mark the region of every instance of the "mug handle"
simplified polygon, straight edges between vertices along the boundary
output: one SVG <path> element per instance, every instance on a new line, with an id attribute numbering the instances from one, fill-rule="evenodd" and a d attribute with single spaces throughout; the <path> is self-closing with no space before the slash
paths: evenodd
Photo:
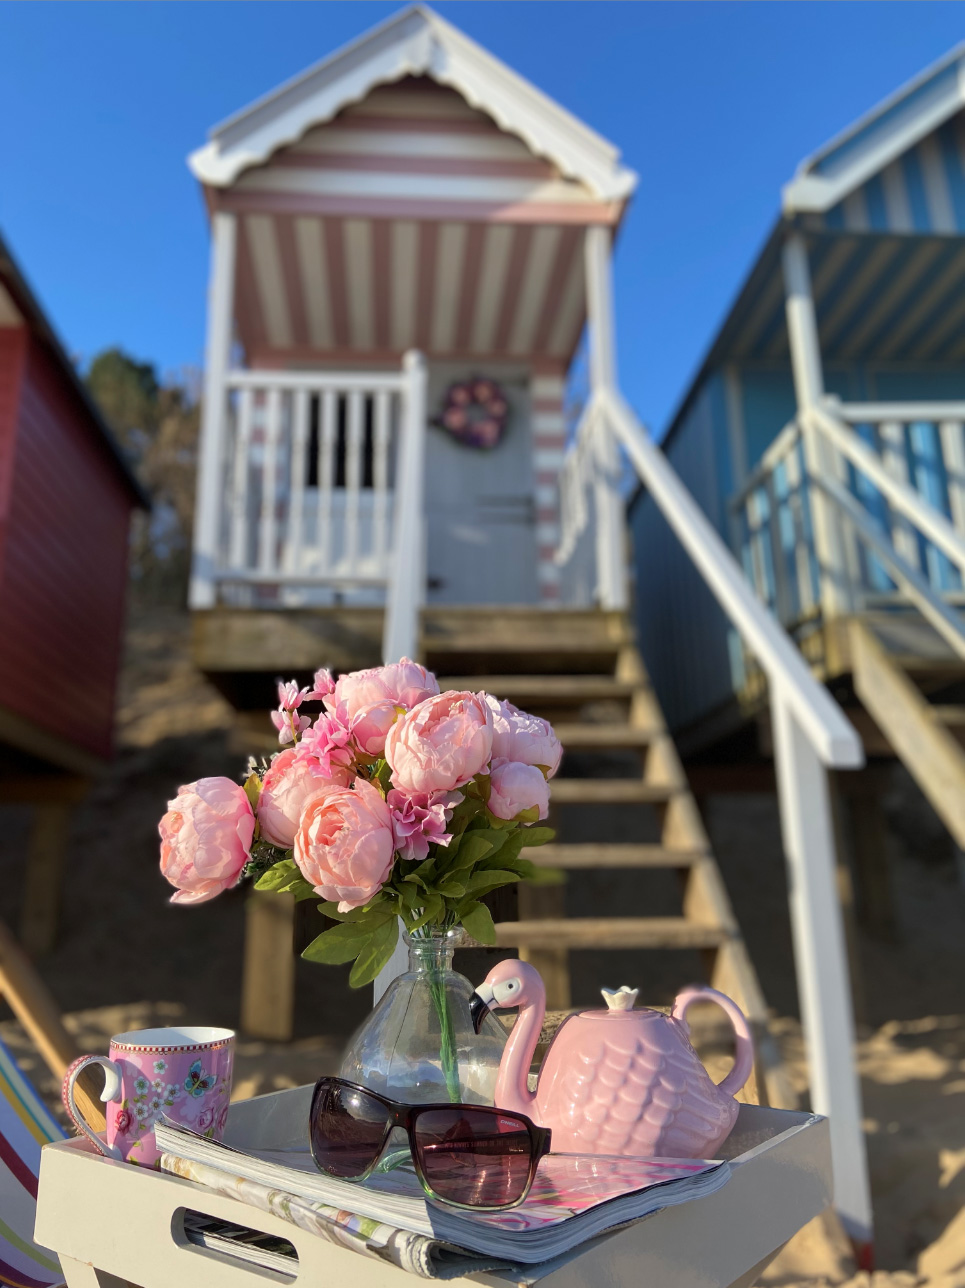
<path id="1" fill-rule="evenodd" d="M 736 1044 L 733 1068 L 717 1086 L 726 1095 L 734 1096 L 746 1083 L 753 1069 L 755 1056 L 753 1041 L 749 1024 L 741 1009 L 726 995 L 710 987 L 692 986 L 683 991 L 675 1000 L 670 1016 L 686 1026 L 685 1015 L 690 1005 L 697 1001 L 707 1001 L 715 1003 L 723 1009 L 730 1020 L 735 1033 Z"/>
<path id="2" fill-rule="evenodd" d="M 93 1055 L 79 1057 L 70 1065 L 65 1075 L 62 1091 L 62 1099 L 70 1119 L 79 1130 L 84 1133 L 99 1151 L 106 1156 L 118 1159 L 122 1158 L 121 1151 L 115 1146 L 109 1146 L 104 1138 L 95 1133 L 84 1118 L 75 1101 L 75 1085 L 83 1071 L 95 1065 L 101 1066 L 105 1072 L 105 1084 L 99 1098 L 105 1103 L 119 1099 L 122 1087 L 123 1071 L 118 1064 L 105 1057 Z"/>

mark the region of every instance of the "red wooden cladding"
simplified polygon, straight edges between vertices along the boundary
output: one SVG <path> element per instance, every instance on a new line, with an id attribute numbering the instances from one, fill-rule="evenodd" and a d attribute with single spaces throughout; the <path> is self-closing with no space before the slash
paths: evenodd
<path id="1" fill-rule="evenodd" d="M 110 754 L 114 699 L 120 652 L 127 570 L 129 518 L 133 498 L 98 431 L 46 347 L 24 329 L 17 332 L 24 351 L 15 412 L 3 400 L 8 389 L 9 341 L 0 329 L 0 705 L 99 757 Z M 4 463 L 7 459 L 7 505 L 3 505 Z"/>

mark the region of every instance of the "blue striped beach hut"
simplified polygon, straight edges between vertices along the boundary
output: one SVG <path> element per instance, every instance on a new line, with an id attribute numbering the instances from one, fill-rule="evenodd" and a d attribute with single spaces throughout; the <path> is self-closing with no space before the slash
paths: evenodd
<path id="1" fill-rule="evenodd" d="M 965 764 L 960 739 L 965 718 L 965 639 L 961 609 L 965 549 L 965 44 L 956 49 L 802 162 L 782 193 L 781 212 L 662 439 L 665 452 L 765 600 L 857 723 L 869 755 L 903 758 L 960 847 L 965 845 Z M 719 764 L 769 756 L 766 694 L 738 639 L 650 498 L 642 491 L 632 501 L 640 640 L 662 703 L 685 750 Z"/>

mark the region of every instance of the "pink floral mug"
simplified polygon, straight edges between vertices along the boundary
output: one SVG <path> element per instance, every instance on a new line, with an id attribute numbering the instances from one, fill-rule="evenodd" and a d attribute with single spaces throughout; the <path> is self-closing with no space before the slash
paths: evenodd
<path id="1" fill-rule="evenodd" d="M 61 1095 L 70 1118 L 101 1152 L 110 1157 L 152 1167 L 158 1162 L 153 1125 L 161 1114 L 210 1138 L 222 1139 L 230 1097 L 235 1040 L 232 1030 L 208 1027 L 173 1027 L 138 1030 L 115 1035 L 110 1042 L 110 1058 L 94 1055 L 82 1056 L 67 1069 Z M 94 1064 L 104 1067 L 106 1077 L 101 1099 L 107 1103 L 105 1136 L 95 1133 L 84 1119 L 75 1101 L 74 1088 L 80 1072 Z"/>

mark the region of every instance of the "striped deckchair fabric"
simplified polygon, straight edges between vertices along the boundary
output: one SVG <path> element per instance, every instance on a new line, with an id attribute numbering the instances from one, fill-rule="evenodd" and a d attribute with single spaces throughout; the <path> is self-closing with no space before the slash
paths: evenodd
<path id="1" fill-rule="evenodd" d="M 43 1288 L 63 1284 L 64 1278 L 56 1255 L 34 1243 L 33 1238 L 41 1148 L 46 1143 L 64 1138 L 65 1133 L 52 1117 L 21 1072 L 8 1049 L 0 1041 L 0 1284 L 13 1288 Z"/>

